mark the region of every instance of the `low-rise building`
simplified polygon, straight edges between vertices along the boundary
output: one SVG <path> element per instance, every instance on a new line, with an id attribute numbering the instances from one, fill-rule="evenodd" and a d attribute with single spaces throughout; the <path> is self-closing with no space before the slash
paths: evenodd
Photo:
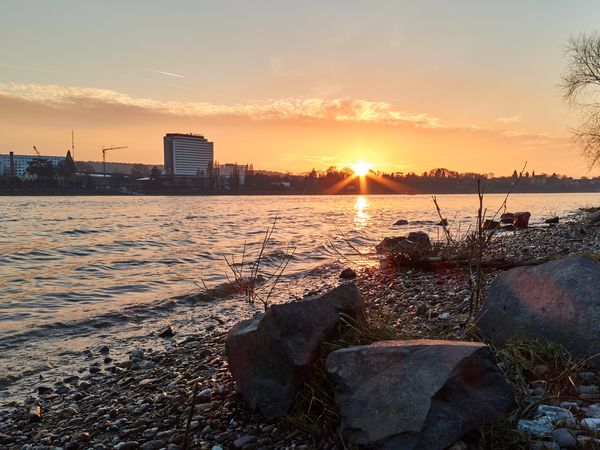
<path id="1" fill-rule="evenodd" d="M 65 160 L 64 156 L 27 155 L 18 155 L 13 152 L 9 152 L 9 154 L 0 154 L 0 176 L 14 176 L 22 179 L 26 177 L 27 173 L 26 170 L 30 162 L 35 159 L 48 160 L 55 166 Z"/>
<path id="2" fill-rule="evenodd" d="M 244 186 L 247 169 L 248 165 L 242 165 L 235 163 L 226 163 L 219 166 L 219 176 L 224 178 L 228 184 L 236 184 L 240 186 Z"/>

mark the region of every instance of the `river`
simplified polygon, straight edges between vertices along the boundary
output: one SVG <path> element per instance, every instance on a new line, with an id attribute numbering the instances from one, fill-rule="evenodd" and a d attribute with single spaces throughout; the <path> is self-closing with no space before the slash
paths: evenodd
<path id="1" fill-rule="evenodd" d="M 176 322 L 181 329 L 191 331 L 200 326 L 212 328 L 206 320 L 216 314 L 237 314 L 230 305 L 219 311 L 212 306 L 195 308 L 193 317 L 183 317 L 175 302 L 167 300 L 200 291 L 203 282 L 210 286 L 224 282 L 231 273 L 223 257 L 233 257 L 239 262 L 246 247 L 246 262 L 256 258 L 266 229 L 277 219 L 271 241 L 264 255 L 263 268 L 273 270 L 280 265 L 287 249 L 295 251 L 273 300 L 282 301 L 304 295 L 324 280 L 334 280 L 341 266 L 365 257 L 356 254 L 354 248 L 367 254 L 382 237 L 420 230 L 428 232 L 433 239 L 441 238 L 437 214 L 429 195 L 390 195 L 386 196 L 330 196 L 70 197 L 0 197 L 0 399 L 10 400 L 35 384 L 39 375 L 68 373 L 84 351 L 107 341 L 117 350 L 143 344 L 145 338 L 163 324 Z M 600 193 L 583 194 L 513 194 L 507 204 L 511 211 L 531 211 L 533 226 L 552 216 L 567 217 L 579 208 L 600 204 Z M 440 195 L 437 200 L 453 229 L 465 231 L 474 223 L 478 204 L 476 195 Z M 495 212 L 505 198 L 501 195 L 486 195 L 486 206 Z M 399 218 L 409 220 L 409 226 L 400 227 L 392 225 Z"/>

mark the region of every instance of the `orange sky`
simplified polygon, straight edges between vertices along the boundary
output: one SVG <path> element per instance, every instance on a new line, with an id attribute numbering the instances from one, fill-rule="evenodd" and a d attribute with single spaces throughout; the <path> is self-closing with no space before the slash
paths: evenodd
<path id="1" fill-rule="evenodd" d="M 59 0 L 51 5 L 25 0 L 0 5 L 0 152 L 30 153 L 34 144 L 44 154 L 63 154 L 70 145 L 71 129 L 75 130 L 78 160 L 100 160 L 102 145 L 125 145 L 130 148 L 109 153 L 111 161 L 162 163 L 162 136 L 168 132 L 199 132 L 214 142 L 218 162 L 253 163 L 256 168 L 296 173 L 333 166 L 344 167 L 362 159 L 373 164 L 373 170 L 421 172 L 436 167 L 501 175 L 509 174 L 527 161 L 531 171 L 595 177 L 599 171 L 590 172 L 569 134 L 578 116 L 562 102 L 559 82 L 565 67 L 564 47 L 570 35 L 593 29 L 600 5 L 582 0 L 576 7 L 555 1 L 512 2 L 442 1 L 351 3 L 339 1 L 286 4 L 264 0 L 250 6 L 242 2 L 226 2 L 203 7 L 184 0 L 176 2 L 177 7 L 137 1 L 89 3 Z"/>

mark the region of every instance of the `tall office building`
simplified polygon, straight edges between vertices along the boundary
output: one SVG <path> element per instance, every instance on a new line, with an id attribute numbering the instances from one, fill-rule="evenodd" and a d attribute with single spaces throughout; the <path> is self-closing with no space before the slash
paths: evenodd
<path id="1" fill-rule="evenodd" d="M 165 172 L 167 175 L 206 176 L 213 165 L 214 159 L 214 144 L 206 139 L 202 135 L 192 134 L 169 133 L 164 136 L 164 160 Z"/>

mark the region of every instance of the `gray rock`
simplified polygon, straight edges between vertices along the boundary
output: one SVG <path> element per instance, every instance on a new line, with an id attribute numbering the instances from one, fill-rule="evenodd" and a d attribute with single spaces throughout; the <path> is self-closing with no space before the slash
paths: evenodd
<path id="1" fill-rule="evenodd" d="M 600 209 L 592 213 L 588 216 L 590 221 L 590 222 L 595 223 L 600 222 Z"/>
<path id="2" fill-rule="evenodd" d="M 502 345 L 514 338 L 540 339 L 561 344 L 575 356 L 584 357 L 600 353 L 600 277 L 600 265 L 583 256 L 571 256 L 540 265 L 536 267 L 519 267 L 503 273 L 495 279 L 488 291 L 488 295 L 476 319 L 478 325 L 484 334 L 496 345 Z M 597 366 L 600 362 L 600 357 L 590 361 Z"/>
<path id="3" fill-rule="evenodd" d="M 569 430 L 565 428 L 558 428 L 552 431 L 552 437 L 554 441 L 562 448 L 575 448 L 577 445 L 577 440 L 573 434 Z"/>
<path id="4" fill-rule="evenodd" d="M 390 237 L 384 238 L 380 243 L 376 245 L 376 249 L 377 253 L 382 254 L 391 253 L 389 254 L 400 253 L 411 255 L 425 254 L 429 250 L 431 243 L 429 236 L 424 232 L 410 232 L 408 236 Z"/>
<path id="5" fill-rule="evenodd" d="M 129 356 L 130 356 L 130 359 L 144 359 L 145 355 L 143 350 L 139 348 L 135 348 L 137 349 L 132 350 Z"/>
<path id="6" fill-rule="evenodd" d="M 408 240 L 414 243 L 420 248 L 426 248 L 430 247 L 431 243 L 430 239 L 427 233 L 420 231 L 416 231 L 418 232 L 410 232 L 407 237 Z"/>
<path id="7" fill-rule="evenodd" d="M 545 416 L 549 418 L 554 425 L 572 426 L 576 426 L 576 420 L 572 413 L 568 410 L 560 407 L 549 405 L 542 404 L 538 406 L 538 416 L 542 417 Z"/>
<path id="8" fill-rule="evenodd" d="M 551 431 L 553 427 L 553 424 L 550 418 L 546 416 L 543 416 L 533 420 L 518 420 L 518 429 L 521 433 L 532 436 L 547 436 Z"/>
<path id="9" fill-rule="evenodd" d="M 38 394 L 43 395 L 54 392 L 53 388 L 50 387 L 50 386 L 40 385 L 42 386 L 38 386 Z"/>
<path id="10" fill-rule="evenodd" d="M 167 446 L 166 442 L 162 440 L 154 440 L 145 443 L 141 445 L 141 449 L 144 450 L 158 450 Z"/>
<path id="11" fill-rule="evenodd" d="M 252 435 L 248 435 L 237 439 L 233 442 L 235 448 L 241 448 L 248 444 L 255 442 L 257 439 L 257 437 Z"/>
<path id="12" fill-rule="evenodd" d="M 136 441 L 128 441 L 126 442 L 121 442 L 116 446 L 116 450 L 135 450 L 139 448 L 140 447 L 138 442 Z"/>
<path id="13" fill-rule="evenodd" d="M 361 446 L 381 450 L 404 449 L 443 449 L 453 444 L 466 433 L 503 416 L 511 407 L 513 400 L 510 388 L 493 360 L 490 350 L 482 343 L 423 340 L 378 342 L 369 346 L 350 347 L 332 352 L 327 359 L 327 370 L 336 382 L 335 395 L 341 418 L 341 433 L 344 438 Z"/>
<path id="14" fill-rule="evenodd" d="M 595 432 L 600 429 L 600 419 L 598 418 L 583 418 L 580 422 L 581 427 L 587 430 Z"/>
<path id="15" fill-rule="evenodd" d="M 274 418 L 285 414 L 292 405 L 296 392 L 309 375 L 322 343 L 326 340 L 334 337 L 337 332 L 341 312 L 355 317 L 365 307 L 357 287 L 352 284 L 344 284 L 323 295 L 302 300 L 270 307 L 265 314 L 260 314 L 251 319 L 238 323 L 229 331 L 226 343 L 226 351 L 230 370 L 235 381 L 237 390 L 253 410 L 259 410 L 266 418 Z"/>

